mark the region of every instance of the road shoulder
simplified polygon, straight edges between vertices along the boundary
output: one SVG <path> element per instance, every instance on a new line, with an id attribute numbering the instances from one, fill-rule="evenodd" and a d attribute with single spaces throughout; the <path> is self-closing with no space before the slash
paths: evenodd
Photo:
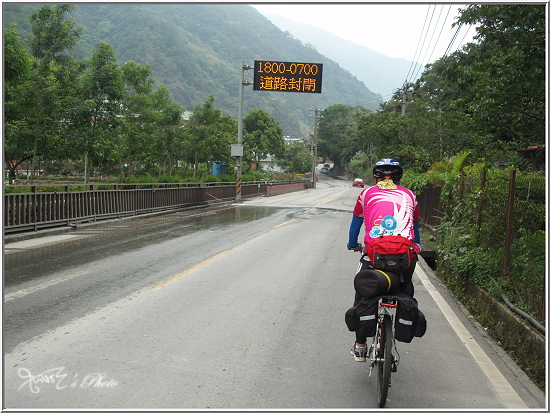
<path id="1" fill-rule="evenodd" d="M 526 374 L 513 360 L 499 344 L 492 339 L 483 327 L 461 303 L 453 297 L 453 296 L 445 286 L 443 281 L 437 276 L 422 257 L 419 257 L 419 264 L 420 268 L 432 283 L 435 289 L 444 293 L 446 300 L 451 307 L 455 307 L 455 312 L 465 326 L 469 327 L 468 331 L 484 351 L 489 358 L 498 368 L 508 382 L 523 401 L 527 408 L 546 408 L 547 405 L 545 393 L 539 389 Z"/>

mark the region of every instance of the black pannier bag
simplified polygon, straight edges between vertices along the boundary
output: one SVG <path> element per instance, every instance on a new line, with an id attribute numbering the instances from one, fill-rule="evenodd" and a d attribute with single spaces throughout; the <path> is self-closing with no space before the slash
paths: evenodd
<path id="1" fill-rule="evenodd" d="M 401 293 L 394 294 L 398 299 L 398 307 L 395 320 L 395 340 L 403 342 L 410 343 L 414 337 L 422 337 L 426 331 L 427 323 L 424 315 L 418 308 L 417 300 Z"/>
<path id="2" fill-rule="evenodd" d="M 422 337 L 425 333 L 427 329 L 427 321 L 423 313 L 419 310 L 418 309 L 419 314 L 418 321 L 415 331 L 414 336 L 417 337 Z"/>
<path id="3" fill-rule="evenodd" d="M 374 297 L 376 298 L 363 299 L 355 306 L 348 309 L 345 314 L 345 321 L 350 331 L 357 331 L 360 336 L 371 337 L 375 335 L 377 322 L 377 317 L 378 303 L 379 297 Z"/>

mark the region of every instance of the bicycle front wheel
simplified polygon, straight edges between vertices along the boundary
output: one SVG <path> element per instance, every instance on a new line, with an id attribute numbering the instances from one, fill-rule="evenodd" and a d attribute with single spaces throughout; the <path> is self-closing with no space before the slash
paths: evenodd
<path id="1" fill-rule="evenodd" d="M 380 348 L 378 352 L 377 371 L 378 407 L 383 407 L 386 402 L 390 381 L 392 361 L 392 328 L 391 317 L 388 315 L 384 315 L 380 337 Z"/>

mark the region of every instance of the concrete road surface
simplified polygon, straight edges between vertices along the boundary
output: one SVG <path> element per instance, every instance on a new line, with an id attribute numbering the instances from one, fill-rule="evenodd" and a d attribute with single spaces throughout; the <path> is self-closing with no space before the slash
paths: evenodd
<path id="1" fill-rule="evenodd" d="M 132 220 L 118 220 L 98 226 L 85 226 L 71 232 L 4 244 L 4 409 L 343 409 L 376 409 L 375 377 L 368 377 L 368 363 L 355 363 L 349 351 L 355 337 L 344 324 L 344 313 L 353 303 L 353 277 L 360 256 L 345 249 L 352 208 L 361 189 L 351 187 L 351 182 L 322 177 L 316 188 L 274 197 L 245 200 L 243 204 Z M 409 344 L 396 343 L 401 359 L 397 372 L 393 374 L 386 409 L 541 409 L 547 406 L 543 395 L 467 313 L 463 312 L 422 259 L 414 275 L 415 296 L 428 321 L 428 333 Z"/>

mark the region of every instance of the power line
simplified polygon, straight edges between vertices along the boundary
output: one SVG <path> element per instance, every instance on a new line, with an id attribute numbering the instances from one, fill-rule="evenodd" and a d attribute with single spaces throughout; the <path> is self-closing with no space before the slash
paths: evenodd
<path id="1" fill-rule="evenodd" d="M 424 38 L 422 41 L 422 46 L 421 46 L 418 58 L 420 57 L 420 53 L 421 54 L 424 47 L 424 44 L 426 40 L 427 34 L 430 28 L 433 17 L 433 15 L 435 11 L 435 5 L 430 18 L 428 26 L 426 30 L 426 35 L 425 33 Z M 416 69 L 418 62 L 414 62 L 413 74 Z M 427 19 L 429 12 L 429 8 L 432 6 L 429 6 L 426 18 Z M 408 81 L 408 78 L 406 78 L 405 83 Z M 421 37 L 422 39 L 422 35 L 421 33 Z"/>
<path id="2" fill-rule="evenodd" d="M 445 47 L 445 51 L 446 50 L 442 57 L 444 57 L 446 56 L 446 52 L 448 50 L 449 46 L 449 37 L 452 33 L 452 24 L 451 26 L 451 30 L 448 31 L 445 40 L 443 42 L 444 45 L 448 45 Z M 449 7 L 451 7 L 450 5 Z"/>
<path id="3" fill-rule="evenodd" d="M 451 5 L 449 5 L 449 8 L 445 17 L 445 19 L 442 24 L 441 27 L 436 43 L 436 46 L 441 36 L 441 35 L 445 26 L 445 24 L 449 15 L 451 9 Z M 434 48 L 432 49 L 432 53 L 430 53 L 430 55 L 426 63 L 429 63 L 431 60 L 433 53 L 434 52 L 436 48 L 434 44 Z"/>
<path id="4" fill-rule="evenodd" d="M 413 66 L 415 63 L 415 59 L 416 59 L 420 44 L 420 40 L 419 38 L 419 43 L 418 41 L 417 45 L 413 59 L 409 68 L 409 70 L 406 76 L 406 78 L 405 82 L 407 82 L 409 78 L 409 75 Z M 420 37 L 421 39 L 424 32 L 424 30 L 425 26 L 428 19 L 429 10 L 431 6 L 429 6 L 426 15 L 423 25 Z"/>
<path id="5" fill-rule="evenodd" d="M 459 23 L 455 32 L 445 52 L 444 56 L 447 56 L 452 47 L 452 46 L 456 39 L 458 34 L 460 31 L 462 27 L 462 23 Z"/>
<path id="6" fill-rule="evenodd" d="M 448 20 L 451 11 L 452 5 L 449 5 L 444 21 L 439 25 L 443 11 L 442 7 L 437 20 L 433 26 L 436 5 L 430 5 L 427 11 L 422 30 L 417 46 L 416 51 L 403 85 L 405 85 L 420 76 L 420 70 L 430 62 L 439 44 L 441 44 L 442 35 Z M 447 56 L 452 49 L 453 51 L 453 46 L 457 40 L 459 34 L 463 27 L 463 23 L 457 23 L 453 34 L 452 25 L 442 44 L 448 44 L 442 57 Z M 461 41 L 455 49 L 462 45 L 468 34 L 470 27 L 464 34 Z M 439 33 L 433 42 L 435 34 L 438 30 L 439 26 Z M 448 42 L 449 37 L 452 32 L 452 39 Z"/>
<path id="7" fill-rule="evenodd" d="M 427 46 L 426 50 L 424 53 L 424 58 L 420 60 L 421 65 L 423 66 L 427 63 L 425 59 L 427 54 L 430 49 L 431 44 L 434 37 L 435 31 L 439 23 L 439 19 L 441 18 L 441 14 L 443 10 L 442 8 L 438 16 L 433 30 L 431 33 L 430 39 Z M 413 76 L 413 78 L 415 78 L 420 70 L 421 66 L 420 65 L 417 71 Z M 432 14 L 432 20 L 433 18 L 433 12 Z M 431 25 L 431 19 L 430 21 L 430 27 Z M 435 13 L 435 9 L 434 7 L 434 11 Z M 435 46 L 434 44 L 434 48 L 435 50 Z M 432 52 L 433 54 L 433 49 Z"/>
<path id="8" fill-rule="evenodd" d="M 472 27 L 472 26 L 469 25 L 460 43 L 461 46 L 464 42 L 464 38 L 465 39 L 469 32 Z"/>

